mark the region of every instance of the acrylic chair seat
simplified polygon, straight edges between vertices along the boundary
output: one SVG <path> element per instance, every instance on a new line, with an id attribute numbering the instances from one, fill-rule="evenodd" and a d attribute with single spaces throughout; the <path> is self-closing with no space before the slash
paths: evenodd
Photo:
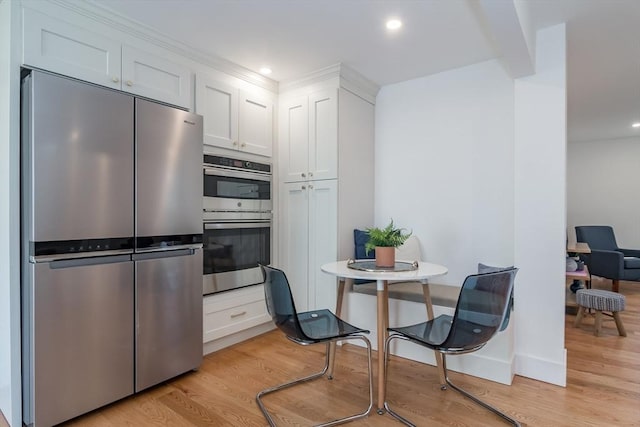
<path id="1" fill-rule="evenodd" d="M 322 377 L 327 373 L 329 365 L 330 349 L 330 344 L 337 341 L 360 340 L 366 345 L 368 360 L 368 373 L 369 403 L 367 408 L 361 412 L 318 425 L 320 427 L 337 425 L 365 417 L 370 413 L 373 406 L 373 385 L 371 365 L 371 344 L 365 336 L 369 331 L 352 325 L 342 320 L 329 310 L 323 309 L 299 313 L 296 310 L 290 287 L 285 273 L 281 270 L 261 265 L 264 281 L 265 299 L 268 311 L 277 328 L 281 330 L 289 340 L 301 345 L 326 344 L 324 368 L 319 372 L 260 391 L 256 397 L 257 404 L 271 427 L 277 426 L 261 400 L 265 395 L 279 391 L 289 387 Z M 332 380 L 332 375 L 327 377 Z"/>
<path id="2" fill-rule="evenodd" d="M 520 426 L 519 422 L 452 383 L 448 377 L 445 355 L 465 354 L 479 350 L 498 332 L 506 327 L 505 321 L 508 317 L 515 276 L 517 272 L 516 267 L 499 271 L 468 276 L 463 283 L 454 316 L 442 315 L 432 320 L 408 326 L 387 328 L 390 334 L 385 343 L 385 365 L 389 364 L 390 346 L 393 340 L 402 339 L 434 350 L 442 354 L 443 368 L 447 385 L 515 426 Z M 391 409 L 385 396 L 385 409 L 398 420 L 409 426 L 414 426 L 414 424 Z"/>

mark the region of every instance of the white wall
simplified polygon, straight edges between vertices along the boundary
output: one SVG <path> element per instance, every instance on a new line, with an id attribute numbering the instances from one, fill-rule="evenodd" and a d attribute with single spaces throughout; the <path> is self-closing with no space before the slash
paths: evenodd
<path id="1" fill-rule="evenodd" d="M 513 82 L 497 61 L 489 61 L 459 69 L 383 87 L 378 95 L 376 103 L 375 202 L 375 223 L 380 226 L 386 225 L 391 217 L 397 225 L 412 230 L 420 238 L 423 255 L 427 260 L 446 265 L 450 273 L 437 281 L 444 283 L 461 284 L 465 276 L 476 271 L 477 262 L 513 265 Z"/>
<path id="2" fill-rule="evenodd" d="M 570 241 L 575 241 L 575 225 L 611 225 L 614 229 L 618 246 L 626 248 L 640 248 L 640 191 L 638 175 L 640 168 L 640 137 L 608 140 L 569 142 L 567 157 L 567 230 Z"/>
<path id="3" fill-rule="evenodd" d="M 436 281 L 451 284 L 460 283 L 467 274 L 474 272 L 478 261 L 521 268 L 516 280 L 515 303 L 515 373 L 560 385 L 566 382 L 566 353 L 564 349 L 564 276 L 566 124 L 566 55 L 564 26 L 557 26 L 537 33 L 536 75 L 515 80 L 509 78 L 497 61 L 490 61 L 435 75 L 383 87 L 376 101 L 376 142 L 375 223 L 384 226 L 391 216 L 398 225 L 412 229 L 420 238 L 425 259 L 448 266 L 450 274 Z M 500 349 L 493 349 L 495 357 L 509 358 L 511 340 L 504 340 Z"/>
<path id="4" fill-rule="evenodd" d="M 0 408 L 10 424 L 14 426 L 21 425 L 20 353 L 20 316 L 19 249 L 19 224 L 19 131 L 18 127 L 19 113 L 19 70 L 16 59 L 19 54 L 19 42 L 14 44 L 19 28 L 19 14 L 17 1 L 0 0 Z"/>
<path id="5" fill-rule="evenodd" d="M 397 225 L 412 230 L 421 241 L 423 259 L 448 266 L 449 273 L 432 281 L 460 286 L 466 275 L 476 272 L 478 262 L 507 266 L 514 264 L 514 214 L 513 158 L 514 110 L 513 81 L 498 61 L 489 61 L 455 70 L 383 87 L 376 100 L 375 203 L 375 224 L 385 226 L 391 217 Z M 510 327 L 488 346 L 479 352 L 454 358 L 448 364 L 451 369 L 510 384 L 514 373 L 514 328 Z M 401 308 L 397 301 L 390 304 L 390 321 L 394 324 L 408 324 L 422 321 L 425 316 L 424 307 L 418 304 L 404 304 Z M 399 347 L 397 355 L 432 363 L 431 352 Z M 364 322 L 362 310 L 350 310 L 349 319 L 359 324 L 375 324 Z M 437 314 L 442 314 L 442 308 L 436 307 Z M 358 305 L 368 302 L 357 300 Z"/>
<path id="6" fill-rule="evenodd" d="M 565 24 L 538 31 L 536 47 L 536 75 L 515 80 L 515 263 L 520 269 L 516 282 L 515 299 L 516 373 L 525 376 L 561 385 L 566 385 L 566 352 L 564 348 L 565 249 L 566 197 L 566 40 Z"/>

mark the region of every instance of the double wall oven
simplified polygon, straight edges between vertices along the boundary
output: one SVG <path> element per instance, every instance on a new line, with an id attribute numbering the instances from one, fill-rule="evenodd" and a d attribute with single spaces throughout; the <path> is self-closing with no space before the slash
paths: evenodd
<path id="1" fill-rule="evenodd" d="M 263 279 L 258 263 L 268 265 L 271 259 L 272 219 L 272 178 L 271 165 L 212 155 L 204 155 L 203 248 L 203 294 L 206 295 L 261 283 Z"/>

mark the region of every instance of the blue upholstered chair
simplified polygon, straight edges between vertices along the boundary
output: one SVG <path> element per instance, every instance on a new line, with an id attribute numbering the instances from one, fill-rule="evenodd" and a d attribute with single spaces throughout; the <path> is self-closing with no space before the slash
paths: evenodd
<path id="1" fill-rule="evenodd" d="M 277 328 L 281 330 L 291 342 L 302 345 L 309 345 L 322 343 L 326 344 L 325 366 L 321 371 L 259 392 L 256 397 L 257 404 L 271 427 L 277 426 L 266 409 L 261 399 L 265 395 L 308 381 L 322 377 L 328 371 L 330 352 L 330 343 L 337 341 L 356 340 L 363 341 L 367 349 L 368 362 L 369 406 L 362 412 L 334 420 L 317 426 L 331 426 L 366 417 L 373 407 L 373 386 L 371 364 L 371 343 L 365 336 L 369 331 L 358 328 L 340 319 L 330 311 L 326 309 L 297 313 L 288 281 L 284 272 L 278 269 L 261 265 L 264 279 L 264 289 L 267 308 Z"/>
<path id="2" fill-rule="evenodd" d="M 618 248 L 613 228 L 609 226 L 575 226 L 577 242 L 586 242 L 591 249 L 591 253 L 580 256 L 587 264 L 590 274 L 613 280 L 612 289 L 615 293 L 619 291 L 619 280 L 636 281 L 640 281 L 640 250 Z"/>
<path id="3" fill-rule="evenodd" d="M 500 330 L 505 327 L 504 322 L 510 310 L 510 300 L 514 285 L 514 279 L 517 272 L 516 267 L 499 271 L 468 276 L 463 283 L 454 315 L 441 315 L 432 320 L 409 326 L 387 328 L 390 334 L 385 343 L 385 363 L 388 368 L 391 342 L 396 339 L 402 339 L 431 349 L 441 354 L 445 380 L 447 385 L 515 426 L 520 426 L 519 422 L 492 406 L 452 383 L 448 377 L 446 362 L 446 356 L 470 353 L 479 350 Z M 391 409 L 385 396 L 385 409 L 394 417 L 406 425 L 416 427 L 411 422 Z"/>

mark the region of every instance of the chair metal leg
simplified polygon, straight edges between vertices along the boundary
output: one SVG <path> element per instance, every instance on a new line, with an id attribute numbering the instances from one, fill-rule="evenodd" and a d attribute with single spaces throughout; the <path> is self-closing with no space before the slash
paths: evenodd
<path id="1" fill-rule="evenodd" d="M 446 364 L 446 357 L 444 353 L 442 353 L 442 369 L 444 373 L 444 378 L 447 385 L 475 402 L 499 416 L 513 425 L 517 427 L 521 427 L 520 423 L 494 407 L 484 402 L 470 393 L 453 384 L 449 379 Z M 391 334 L 385 342 L 385 392 L 384 407 L 389 414 L 404 424 L 410 427 L 417 427 L 412 422 L 392 410 L 389 406 L 386 394 L 387 390 L 388 364 L 390 352 L 390 344 L 393 339 L 402 339 L 408 341 L 412 341 L 408 338 L 400 335 Z M 446 388 L 441 389 L 446 391 Z"/>
<path id="2" fill-rule="evenodd" d="M 256 401 L 265 418 L 271 427 L 276 427 L 275 422 L 266 409 L 261 398 L 268 394 L 299 384 L 322 377 L 327 371 L 329 367 L 330 353 L 330 342 L 327 342 L 326 347 L 325 365 L 323 369 L 319 372 L 276 386 L 260 391 L 256 396 Z M 373 387 L 372 366 L 371 345 L 369 341 L 366 337 L 359 335 L 355 335 L 351 337 L 341 338 L 339 340 L 344 340 L 359 339 L 365 342 L 367 348 L 368 364 L 369 394 L 369 404 L 366 410 L 360 413 L 349 416 L 318 425 L 315 427 L 327 427 L 345 423 L 354 420 L 365 417 L 369 414 L 373 406 Z"/>
<path id="3" fill-rule="evenodd" d="M 388 376 L 388 365 L 390 354 L 390 344 L 393 339 L 401 339 L 409 341 L 409 339 L 405 337 L 400 335 L 390 334 L 385 341 L 384 362 L 385 369 L 384 382 L 385 386 L 384 388 L 385 392 L 384 399 L 384 409 L 392 416 L 402 423 L 410 427 L 417 427 L 412 422 L 402 416 L 391 409 L 389 405 L 387 400 L 388 388 L 387 384 Z"/>
<path id="4" fill-rule="evenodd" d="M 470 393 L 462 389 L 451 382 L 448 376 L 448 372 L 446 366 L 446 356 L 444 353 L 442 358 L 443 362 L 443 368 L 444 370 L 446 383 L 452 388 L 475 402 L 499 416 L 514 426 L 520 427 L 521 425 L 518 421 L 510 417 L 506 414 L 494 407 L 486 403 Z"/>

